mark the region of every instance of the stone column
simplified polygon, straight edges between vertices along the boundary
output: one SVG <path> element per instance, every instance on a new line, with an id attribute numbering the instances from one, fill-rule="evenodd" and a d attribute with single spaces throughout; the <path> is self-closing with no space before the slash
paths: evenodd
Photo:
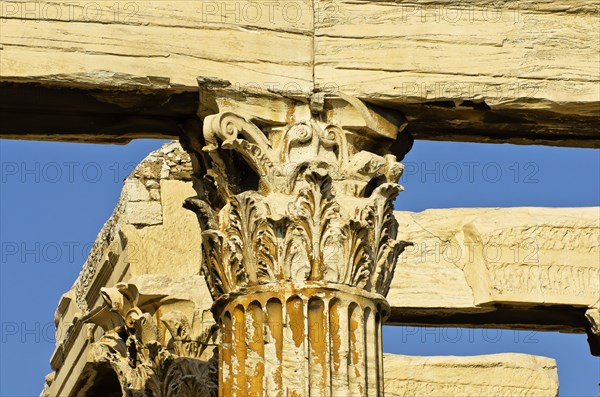
<path id="1" fill-rule="evenodd" d="M 391 113 L 376 112 L 357 99 L 339 95 L 334 97 L 314 96 L 309 103 L 274 95 L 270 98 L 252 98 L 249 94 L 229 91 L 226 82 L 203 81 L 201 87 L 201 107 L 199 113 L 203 123 L 203 135 L 190 133 L 182 141 L 193 158 L 198 196 L 186 200 L 186 206 L 197 213 L 202 232 L 203 272 L 214 299 L 213 312 L 222 332 L 219 356 L 219 396 L 344 396 L 383 396 L 381 325 L 389 310 L 386 298 L 397 258 L 406 244 L 398 238 L 397 223 L 393 215 L 393 200 L 402 188 L 397 183 L 403 168 L 388 151 L 397 137 L 401 118 Z"/>

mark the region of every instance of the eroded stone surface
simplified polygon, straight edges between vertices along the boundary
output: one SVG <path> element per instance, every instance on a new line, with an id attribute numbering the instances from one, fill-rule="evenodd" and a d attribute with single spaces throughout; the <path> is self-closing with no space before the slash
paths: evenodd
<path id="1" fill-rule="evenodd" d="M 492 328 L 529 329 L 568 332 L 587 333 L 592 355 L 600 355 L 600 335 L 595 327 L 600 285 L 599 241 L 600 237 L 600 207 L 585 208 L 504 208 L 429 210 L 420 213 L 396 212 L 401 230 L 405 230 L 408 240 L 416 244 L 407 248 L 400 258 L 388 298 L 392 307 L 392 316 L 387 320 L 393 324 L 459 326 Z"/>
<path id="2" fill-rule="evenodd" d="M 83 346 L 83 365 L 74 364 L 74 379 L 65 382 L 61 370 L 71 369 L 59 367 L 56 372 L 47 377 L 42 397 L 52 397 L 58 395 L 94 396 L 99 395 L 147 396 L 160 397 L 174 396 L 201 397 L 217 397 L 217 383 L 218 361 L 214 347 L 218 338 L 216 325 L 209 310 L 205 309 L 196 289 L 202 283 L 199 277 L 190 277 L 184 280 L 176 280 L 163 275 L 144 275 L 131 277 L 127 283 L 120 282 L 111 287 L 100 287 L 101 301 L 99 305 L 87 311 L 77 321 L 77 339 L 83 337 L 87 343 Z M 67 356 L 77 355 L 78 349 L 67 351 Z M 113 376 L 117 383 L 106 382 Z"/>
<path id="3" fill-rule="evenodd" d="M 393 397 L 458 396 L 470 397 L 493 396 L 554 397 L 558 395 L 559 384 L 556 363 L 554 359 L 544 357 L 513 353 L 505 353 L 470 357 L 444 356 L 420 357 L 385 354 L 384 359 L 386 396 Z"/>
<path id="4" fill-rule="evenodd" d="M 228 80 L 235 86 L 262 92 L 276 90 L 307 99 L 315 91 L 341 92 L 405 112 L 416 138 L 447 140 L 598 147 L 598 58 L 589 56 L 600 37 L 597 29 L 598 7 L 593 0 L 496 2 L 480 0 L 467 3 L 455 0 L 391 3 L 387 0 L 335 1 L 281 0 L 275 3 L 234 0 L 227 2 L 159 1 L 99 3 L 92 8 L 61 1 L 48 0 L 31 3 L 4 0 L 0 11 L 3 27 L 0 64 L 9 100 L 3 110 L 2 133 L 15 138 L 117 142 L 140 137 L 176 137 L 183 108 L 188 109 L 183 118 L 193 119 L 196 105 L 169 107 L 179 101 L 175 94 L 196 92 L 195 77 L 200 73 Z M 84 105 L 75 98 L 65 107 L 51 101 L 27 101 L 27 94 L 18 110 L 30 116 L 41 102 L 52 102 L 45 113 L 24 121 L 23 113 L 14 112 L 14 89 L 7 84 L 17 84 L 16 92 L 29 90 L 32 84 L 67 88 L 61 96 L 65 98 L 73 88 L 89 101 L 99 100 L 92 106 L 115 105 L 111 113 L 119 122 L 103 120 L 107 117 L 101 112 L 87 119 L 81 112 L 68 113 L 70 107 Z M 153 99 L 131 93 L 152 93 L 161 98 L 152 106 L 145 106 Z M 75 42 L 61 40 L 66 36 L 78 37 Z M 125 116 L 119 114 L 119 109 L 129 109 Z M 65 112 L 64 117 L 54 117 L 55 112 Z M 170 109 L 164 122 L 157 121 Z M 131 92 L 124 96 L 114 92 Z"/>
<path id="5" fill-rule="evenodd" d="M 402 317 L 426 313 L 432 317 L 462 313 L 467 315 L 487 312 L 494 313 L 498 304 L 514 309 L 515 325 L 527 323 L 527 317 L 535 315 L 535 309 L 517 319 L 518 311 L 524 307 L 541 309 L 555 305 L 567 305 L 572 307 L 573 313 L 580 309 L 578 321 L 560 324 L 558 318 L 540 328 L 582 332 L 585 324 L 583 313 L 587 307 L 596 307 L 600 288 L 600 263 L 598 263 L 600 230 L 599 207 L 585 208 L 507 208 L 430 210 L 419 213 L 397 212 L 396 216 L 407 237 L 414 245 L 407 248 L 400 258 L 389 298 L 399 317 L 392 316 L 392 321 L 402 323 Z M 492 314 L 488 319 L 491 324 L 502 323 L 499 318 L 495 322 Z"/>

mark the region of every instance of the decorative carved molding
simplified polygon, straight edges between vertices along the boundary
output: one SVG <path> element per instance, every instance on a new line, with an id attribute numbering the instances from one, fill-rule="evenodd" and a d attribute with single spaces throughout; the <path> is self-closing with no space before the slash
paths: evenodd
<path id="1" fill-rule="evenodd" d="M 137 288 L 134 284 L 120 283 L 111 288 L 101 288 L 101 294 L 104 304 L 86 314 L 82 320 L 100 327 L 103 331 L 99 339 L 95 340 L 93 332 L 90 332 L 89 362 L 108 363 L 118 377 L 124 397 L 216 397 L 218 392 L 217 378 L 218 368 L 216 348 L 211 356 L 207 347 L 215 342 L 217 329 L 216 325 L 206 327 L 198 326 L 199 320 L 190 322 L 185 314 L 180 311 L 174 310 L 162 315 L 159 324 L 155 315 L 143 310 L 137 305 L 140 298 Z M 163 325 L 169 331 L 169 337 L 165 336 Z M 205 321 L 199 323 L 204 325 Z"/>
<path id="2" fill-rule="evenodd" d="M 187 200 L 186 206 L 196 212 L 202 229 L 204 258 L 202 269 L 215 300 L 221 296 L 261 285 L 285 281 L 298 282 L 322 282 L 352 286 L 385 296 L 389 288 L 396 259 L 406 245 L 398 236 L 397 223 L 393 215 L 393 200 L 402 189 L 397 183 L 403 168 L 393 155 L 385 154 L 385 145 L 380 145 L 379 153 L 368 151 L 378 147 L 376 141 L 328 122 L 317 116 L 283 125 L 258 124 L 241 115 L 227 111 L 204 118 L 203 136 L 196 146 L 203 144 L 200 151 L 195 151 L 198 196 Z M 363 103 L 360 114 L 370 112 Z"/>

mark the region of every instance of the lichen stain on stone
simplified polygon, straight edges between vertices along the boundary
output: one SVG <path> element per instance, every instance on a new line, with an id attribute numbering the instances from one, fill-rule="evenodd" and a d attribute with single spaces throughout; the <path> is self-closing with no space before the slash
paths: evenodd
<path id="1" fill-rule="evenodd" d="M 248 349 L 248 355 L 247 359 L 248 363 L 247 368 L 248 383 L 250 395 L 262 395 L 263 391 L 264 363 L 263 364 L 264 352 L 263 319 L 263 313 L 260 304 L 256 302 L 252 302 L 248 308 L 248 314 L 246 318 L 246 333 Z"/>
<path id="2" fill-rule="evenodd" d="M 304 340 L 304 318 L 303 307 L 301 299 L 296 297 L 289 300 L 287 305 L 288 307 L 288 311 L 289 323 L 292 335 L 296 348 L 300 348 Z"/>
<path id="3" fill-rule="evenodd" d="M 331 347 L 332 360 L 332 364 L 334 372 L 338 372 L 340 368 L 341 360 L 340 352 L 341 346 L 341 336 L 340 322 L 338 310 L 339 303 L 336 301 L 331 305 L 330 310 L 330 333 L 332 346 Z"/>
<path id="4" fill-rule="evenodd" d="M 308 307 L 308 314 L 309 332 L 308 336 L 310 349 L 310 375 L 311 390 L 320 394 L 324 392 L 326 388 L 327 371 L 326 360 L 326 341 L 327 331 L 324 316 L 324 304 L 322 300 L 314 298 L 310 300 Z"/>
<path id="5" fill-rule="evenodd" d="M 232 358 L 232 372 L 234 377 L 233 381 L 234 385 L 234 391 L 233 395 L 245 395 L 246 387 L 245 371 L 246 363 L 247 347 L 243 336 L 245 333 L 245 322 L 243 306 L 239 305 L 234 308 L 233 315 L 233 339 L 235 355 Z M 236 391 L 242 393 L 244 394 L 237 394 Z"/>
<path id="6" fill-rule="evenodd" d="M 282 367 L 283 345 L 283 336 L 282 307 L 281 302 L 277 299 L 270 299 L 266 305 L 267 321 L 267 332 L 266 339 L 268 342 L 265 346 L 265 362 L 275 370 L 271 371 L 266 371 L 267 381 L 267 385 L 271 385 L 271 388 L 267 387 L 268 392 L 275 397 L 282 397 L 283 389 Z"/>

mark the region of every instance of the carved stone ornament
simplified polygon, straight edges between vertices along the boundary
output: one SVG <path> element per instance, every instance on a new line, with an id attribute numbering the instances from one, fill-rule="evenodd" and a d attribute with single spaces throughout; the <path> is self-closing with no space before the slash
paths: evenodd
<path id="1" fill-rule="evenodd" d="M 267 100 L 228 90 L 227 82 L 201 81 L 200 116 L 203 120 L 203 135 L 191 131 L 181 140 L 191 155 L 195 170 L 197 196 L 187 200 L 185 206 L 197 213 L 202 235 L 203 273 L 215 302 L 213 309 L 222 331 L 219 396 L 316 396 L 335 395 L 380 396 L 383 390 L 381 340 L 381 323 L 390 310 L 385 298 L 391 282 L 397 257 L 407 244 L 400 239 L 392 202 L 402 189 L 397 183 L 403 168 L 388 151 L 400 129 L 397 116 L 374 111 L 359 100 L 341 95 L 334 98 L 318 96 L 310 104 L 275 95 Z"/>
<path id="2" fill-rule="evenodd" d="M 258 286 L 286 281 L 295 283 L 316 282 L 347 285 L 385 296 L 388 291 L 393 272 L 393 264 L 405 245 L 398 237 L 397 223 L 393 215 L 393 201 L 402 188 L 397 183 L 403 168 L 393 155 L 385 153 L 385 142 L 377 142 L 315 116 L 283 125 L 263 125 L 236 113 L 227 111 L 205 117 L 201 152 L 195 152 L 199 195 L 188 200 L 186 205 L 197 213 L 203 236 L 203 262 L 202 269 L 214 299 Z M 360 102 L 361 112 L 369 112 L 368 108 Z"/>
<path id="3" fill-rule="evenodd" d="M 206 357 L 210 352 L 207 346 L 214 343 L 216 326 L 197 326 L 198 321 L 191 321 L 180 311 L 169 311 L 160 318 L 171 337 L 161 336 L 160 327 L 155 317 L 138 306 L 139 295 L 136 286 L 132 284 L 119 283 L 114 287 L 100 289 L 104 304 L 88 313 L 82 320 L 101 327 L 103 331 L 98 341 L 91 335 L 88 361 L 108 364 L 117 376 L 124 397 L 216 397 L 218 392 L 217 385 L 217 357 Z"/>

